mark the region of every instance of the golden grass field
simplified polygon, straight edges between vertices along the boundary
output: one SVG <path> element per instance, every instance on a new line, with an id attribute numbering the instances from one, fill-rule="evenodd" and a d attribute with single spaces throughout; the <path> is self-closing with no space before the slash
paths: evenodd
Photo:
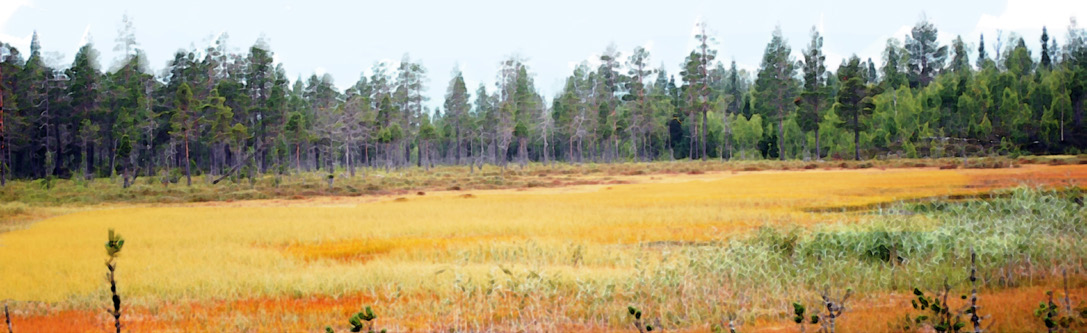
<path id="1" fill-rule="evenodd" d="M 395 331 L 597 331 L 627 331 L 625 308 L 630 301 L 647 299 L 637 281 L 641 271 L 663 268 L 683 254 L 678 248 L 727 243 L 762 226 L 848 225 L 869 218 L 857 211 L 899 201 L 935 197 L 964 197 L 1024 184 L 1032 186 L 1068 186 L 1087 182 L 1087 165 L 1025 165 L 1019 168 L 942 170 L 934 168 L 840 170 L 834 169 L 622 176 L 623 184 L 496 190 L 435 191 L 405 195 L 265 200 L 163 205 L 133 204 L 81 209 L 0 234 L 0 300 L 10 300 L 16 331 L 105 331 L 111 323 L 103 310 L 107 301 L 103 245 L 109 228 L 117 229 L 128 241 L 120 257 L 117 277 L 126 312 L 122 320 L 130 331 L 322 331 L 327 325 L 342 331 L 347 317 L 365 305 L 373 305 L 378 315 L 377 325 Z M 854 319 L 844 316 L 843 328 L 885 327 L 885 323 L 866 322 L 898 310 L 879 312 L 886 302 L 909 302 L 892 292 L 860 294 Z M 675 287 L 682 304 L 667 301 L 668 307 L 712 307 L 737 291 L 684 287 L 680 280 Z M 763 296 L 745 315 L 764 329 L 793 330 L 776 304 L 778 296 Z M 1025 298 L 1024 294 L 1041 291 L 1043 281 L 1028 289 L 990 291 L 993 297 Z M 699 324 L 680 328 L 686 331 L 708 331 L 717 318 L 686 318 Z M 1037 304 L 1037 297 L 1021 302 L 1024 315 Z M 917 215 L 909 219 L 921 227 L 932 222 Z M 1030 319 L 1006 319 L 1004 325 L 1022 324 Z M 1077 300 L 1087 290 L 1077 281 Z"/>

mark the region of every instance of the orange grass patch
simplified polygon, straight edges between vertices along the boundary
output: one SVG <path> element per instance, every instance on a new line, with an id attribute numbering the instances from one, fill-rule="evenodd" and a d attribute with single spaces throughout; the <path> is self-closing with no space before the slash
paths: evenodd
<path id="1" fill-rule="evenodd" d="M 1033 315 L 1040 302 L 1047 301 L 1046 291 L 1054 291 L 1054 302 L 1064 309 L 1063 297 L 1064 289 L 1059 283 L 1051 282 L 1043 285 L 997 290 L 981 290 L 978 296 L 979 313 L 983 316 L 982 325 L 986 332 L 1045 332 L 1046 328 L 1041 320 Z M 915 299 L 911 292 L 867 295 L 846 304 L 848 309 L 836 322 L 836 328 L 843 332 L 901 332 L 902 324 L 905 316 L 932 315 L 928 312 L 912 309 L 911 300 Z M 754 332 L 799 332 L 797 325 L 786 320 L 783 314 L 783 319 L 760 321 Z M 964 309 L 969 301 L 961 299 L 962 294 L 969 296 L 969 286 L 961 286 L 952 289 L 947 298 L 954 310 Z M 1087 288 L 1080 283 L 1069 289 L 1069 297 L 1075 309 L 1084 305 L 1084 301 L 1087 297 Z M 961 320 L 967 324 L 967 330 L 972 331 L 968 315 L 964 315 Z M 933 296 L 933 292 L 926 291 L 926 295 Z M 927 332 L 921 328 L 912 331 Z M 1076 327 L 1081 330 L 1087 327 Z"/>
<path id="2" fill-rule="evenodd" d="M 434 250 L 445 249 L 452 245 L 488 242 L 511 239 L 507 237 L 503 239 L 496 237 L 444 237 L 442 238 L 383 238 L 353 239 L 312 243 L 295 243 L 285 246 L 284 250 L 290 254 L 307 260 L 328 259 L 356 262 L 366 262 L 379 256 L 398 250 L 425 249 Z"/>
<path id="3" fill-rule="evenodd" d="M 975 170 L 964 171 L 971 179 L 970 188 L 991 189 L 1011 187 L 1023 184 L 1037 186 L 1087 186 L 1087 168 L 1082 165 L 1061 165 L 1057 166 L 1025 165 L 1019 168 L 1007 169 Z"/>
<path id="4" fill-rule="evenodd" d="M 100 332 L 109 331 L 109 327 L 104 319 L 105 315 L 104 311 L 100 314 L 84 310 L 68 310 L 37 314 L 23 314 L 17 309 L 13 309 L 11 315 L 12 326 L 13 332 Z"/>

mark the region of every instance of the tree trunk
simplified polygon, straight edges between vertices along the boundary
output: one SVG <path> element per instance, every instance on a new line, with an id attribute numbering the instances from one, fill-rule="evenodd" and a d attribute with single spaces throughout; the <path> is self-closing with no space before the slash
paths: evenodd
<path id="1" fill-rule="evenodd" d="M 568 153 L 567 151 L 568 158 L 568 162 L 573 163 L 575 162 L 574 153 L 575 152 L 574 147 L 574 136 L 570 136 L 568 139 Z"/>
<path id="2" fill-rule="evenodd" d="M 350 153 L 351 149 L 350 144 L 345 144 L 345 154 L 347 167 L 349 171 L 350 177 L 354 178 L 355 176 L 355 170 L 353 161 Z"/>
<path id="3" fill-rule="evenodd" d="M 122 172 L 123 184 L 123 188 L 127 189 L 131 184 L 129 176 L 129 172 L 127 164 L 129 164 L 126 162 L 122 162 Z"/>
<path id="4" fill-rule="evenodd" d="M 781 161 L 785 161 L 784 144 L 784 109 L 780 107 L 779 108 L 779 158 Z"/>
<path id="5" fill-rule="evenodd" d="M 429 154 L 427 154 L 427 150 L 429 149 L 427 140 L 421 140 L 420 142 L 418 155 L 419 163 L 424 169 L 427 173 L 429 170 Z M 428 161 L 424 161 L 425 158 Z"/>
<path id="6" fill-rule="evenodd" d="M 543 154 L 542 158 L 543 160 L 543 164 L 546 165 L 548 164 L 550 160 L 548 155 L 550 154 L 549 149 L 548 140 L 545 134 L 543 141 Z"/>
<path id="7" fill-rule="evenodd" d="M 108 171 L 111 176 L 115 174 L 116 166 L 116 152 L 117 144 L 116 140 L 111 139 L 107 139 L 108 142 L 110 142 L 110 156 L 109 160 L 110 162 L 109 167 L 109 171 Z M 58 156 L 59 158 L 59 153 Z"/>
<path id="8" fill-rule="evenodd" d="M 809 148 L 807 145 L 806 135 L 802 136 L 804 137 L 802 141 L 802 149 L 801 158 L 805 161 L 807 161 L 811 159 L 810 157 L 810 153 Z"/>
<path id="9" fill-rule="evenodd" d="M 87 140 L 83 139 L 83 156 L 82 160 L 83 164 L 83 176 L 84 180 L 90 180 L 91 168 L 90 164 L 91 162 L 88 157 L 89 152 L 89 148 Z"/>
<path id="10" fill-rule="evenodd" d="M 688 121 L 690 122 L 689 145 L 688 158 L 693 161 L 696 157 L 696 143 L 698 136 L 698 130 L 697 123 L 693 120 L 696 118 L 692 115 L 688 116 Z"/>
<path id="11" fill-rule="evenodd" d="M 184 137 L 185 153 L 185 160 L 184 162 L 187 186 L 191 186 L 192 182 L 191 180 L 190 159 L 190 154 L 188 134 L 187 132 Z"/>
<path id="12" fill-rule="evenodd" d="M 707 121 L 708 113 L 704 105 L 702 113 L 702 127 L 700 135 L 701 139 L 700 138 L 701 152 L 701 157 L 702 161 L 706 161 L 707 150 L 706 149 L 706 143 Z"/>
<path id="13" fill-rule="evenodd" d="M 387 174 L 390 170 L 392 162 L 392 143 L 390 142 L 385 144 L 384 154 L 385 156 L 385 170 Z"/>
<path id="14" fill-rule="evenodd" d="M 527 162 L 527 140 L 524 136 L 518 139 L 519 148 L 518 151 L 520 167 L 523 169 Z"/>
<path id="15" fill-rule="evenodd" d="M 463 154 L 467 151 L 462 150 L 463 143 L 461 135 L 461 131 L 459 121 L 455 128 L 456 161 L 455 162 L 456 165 L 461 165 L 463 159 L 465 158 Z"/>
<path id="16" fill-rule="evenodd" d="M 815 149 L 816 153 L 815 160 L 820 161 L 821 161 L 821 149 L 820 142 L 819 127 L 817 126 L 814 131 L 815 131 Z"/>
<path id="17" fill-rule="evenodd" d="M 855 111 L 853 119 L 854 137 L 855 151 L 855 160 L 860 161 L 859 136 L 859 128 L 858 122 L 859 114 L 858 116 L 859 111 Z"/>
<path id="18" fill-rule="evenodd" d="M 239 153 L 239 158 L 231 169 L 228 170 L 221 175 L 219 177 L 212 181 L 212 184 L 216 184 L 228 177 L 237 171 L 241 166 L 246 161 L 254 156 L 257 153 L 255 152 L 252 154 L 247 155 L 249 156 L 241 157 Z"/>

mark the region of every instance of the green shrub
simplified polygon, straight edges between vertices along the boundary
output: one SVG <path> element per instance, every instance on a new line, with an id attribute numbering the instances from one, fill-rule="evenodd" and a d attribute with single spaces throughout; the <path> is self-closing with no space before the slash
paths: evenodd
<path id="1" fill-rule="evenodd" d="M 22 202 L 16 201 L 11 201 L 13 202 L 0 203 L 0 217 L 8 217 L 23 214 L 29 212 L 30 206 Z"/>

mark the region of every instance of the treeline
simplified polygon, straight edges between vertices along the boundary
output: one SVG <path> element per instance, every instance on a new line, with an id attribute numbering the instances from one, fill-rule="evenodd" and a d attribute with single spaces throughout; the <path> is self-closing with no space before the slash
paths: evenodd
<path id="1" fill-rule="evenodd" d="M 975 47 L 958 37 L 949 45 L 939 45 L 937 27 L 922 19 L 903 40 L 889 39 L 879 69 L 871 59 L 848 58 L 833 72 L 827 70 L 821 35 L 814 28 L 800 58 L 794 58 L 789 44 L 776 29 L 755 74 L 720 62 L 713 37 L 701 26 L 698 43 L 674 74 L 652 66 L 649 51 L 638 46 L 627 56 L 608 46 L 595 67 L 584 62 L 573 70 L 561 92 L 549 101 L 536 90 L 530 68 L 515 56 L 500 63 L 496 83 L 469 90 L 458 71 L 450 82 L 440 107 L 428 107 L 426 68 L 406 55 L 397 66 L 381 63 L 344 90 L 336 88 L 329 74 L 290 81 L 282 64 L 274 64 L 271 48 L 259 40 L 244 53 L 229 53 L 224 36 L 204 50 L 178 51 L 160 74 L 154 75 L 134 36 L 131 21 L 125 16 L 115 48 L 125 56 L 107 71 L 100 70 L 97 50 L 90 43 L 80 48 L 70 67 L 57 69 L 44 63 L 37 34 L 33 37 L 28 58 L 9 44 L 0 43 L 0 88 L 4 111 L 0 123 L 0 179 L 56 177 L 90 178 L 121 175 L 126 185 L 140 175 L 179 179 L 200 173 L 214 176 L 342 169 L 353 176 L 357 169 L 453 164 L 475 166 L 519 163 L 643 161 L 669 159 L 800 159 L 967 156 L 984 154 L 1077 153 L 1087 145 L 1087 128 L 1083 122 L 1087 60 L 1087 34 L 1072 19 L 1063 48 L 1043 28 L 1039 54 L 1032 54 L 1025 38 L 1012 35 L 988 46 L 982 36 Z"/>

